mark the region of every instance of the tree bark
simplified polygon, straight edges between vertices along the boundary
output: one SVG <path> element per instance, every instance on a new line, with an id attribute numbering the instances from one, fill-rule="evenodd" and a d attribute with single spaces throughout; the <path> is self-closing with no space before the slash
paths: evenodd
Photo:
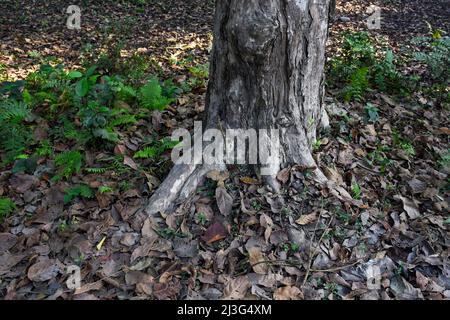
<path id="1" fill-rule="evenodd" d="M 311 146 L 315 142 L 317 129 L 321 126 L 328 126 L 328 119 L 322 105 L 324 93 L 324 80 L 325 46 L 328 32 L 329 0 L 217 0 L 216 5 L 213 51 L 211 59 L 210 78 L 206 100 L 206 111 L 204 129 L 213 128 L 222 130 L 231 129 L 278 129 L 280 133 L 280 156 L 279 169 L 289 164 L 298 164 L 308 167 L 317 167 L 311 152 Z M 203 175 L 210 169 L 203 166 L 176 165 L 166 180 L 152 197 L 146 211 L 150 214 L 166 210 L 181 196 L 184 200 L 193 191 Z M 318 168 L 315 172 L 318 180 L 324 182 L 325 177 Z M 273 177 L 267 181 L 274 183 Z"/>

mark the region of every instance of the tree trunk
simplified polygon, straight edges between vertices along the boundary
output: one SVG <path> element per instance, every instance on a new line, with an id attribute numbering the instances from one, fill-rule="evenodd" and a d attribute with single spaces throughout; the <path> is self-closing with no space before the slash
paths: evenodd
<path id="1" fill-rule="evenodd" d="M 215 128 L 222 130 L 229 129 L 278 129 L 280 133 L 280 144 L 278 169 L 289 164 L 298 164 L 309 167 L 317 167 L 310 150 L 316 139 L 316 132 L 319 126 L 328 126 L 328 119 L 323 109 L 325 46 L 328 30 L 329 0 L 217 0 L 216 5 L 213 52 L 211 59 L 210 78 L 206 100 L 206 111 L 204 129 Z M 178 199 L 186 199 L 195 189 L 201 178 L 211 167 L 188 165 L 175 165 L 168 177 L 151 198 L 146 211 L 150 214 L 166 210 Z M 326 179 L 318 168 L 315 172 L 318 180 L 324 182 Z M 268 181 L 276 187 L 272 176 Z"/>

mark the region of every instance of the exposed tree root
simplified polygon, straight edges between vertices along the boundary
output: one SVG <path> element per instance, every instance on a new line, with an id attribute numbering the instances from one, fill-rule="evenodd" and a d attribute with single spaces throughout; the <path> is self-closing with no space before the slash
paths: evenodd
<path id="1" fill-rule="evenodd" d="M 201 165 L 175 165 L 163 182 L 149 200 L 148 204 L 145 209 L 146 214 L 153 215 L 162 212 L 167 214 L 172 212 L 178 204 L 181 204 L 194 194 L 198 187 L 203 181 L 207 173 L 213 170 L 226 171 L 226 165 L 209 165 L 203 164 Z M 317 168 L 313 172 L 313 179 L 317 182 L 325 186 L 338 198 L 343 201 L 349 201 L 358 205 L 355 201 L 345 189 L 338 186 L 326 177 L 321 170 Z M 264 176 L 265 183 L 270 187 L 272 192 L 279 192 L 281 186 L 275 176 Z M 303 158 L 308 160 L 302 165 L 307 165 L 311 167 L 314 164 L 311 156 Z"/>

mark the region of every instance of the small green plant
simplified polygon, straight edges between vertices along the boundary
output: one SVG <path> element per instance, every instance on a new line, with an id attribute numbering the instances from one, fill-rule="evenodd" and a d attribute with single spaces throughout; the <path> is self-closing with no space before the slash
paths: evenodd
<path id="1" fill-rule="evenodd" d="M 16 206 L 14 202 L 9 198 L 4 197 L 0 197 L 0 223 L 3 223 L 4 219 L 10 215 L 16 208 Z"/>
<path id="2" fill-rule="evenodd" d="M 79 266 L 82 266 L 86 259 L 85 255 L 83 254 L 85 253 L 80 253 L 80 255 L 75 259 L 75 263 Z"/>
<path id="3" fill-rule="evenodd" d="M 4 150 L 3 164 L 7 164 L 15 160 L 17 156 L 24 153 L 31 141 L 31 131 L 25 126 L 24 121 L 31 115 L 31 111 L 25 103 L 17 101 L 13 99 L 0 99 L 0 135 L 3 137 L 0 142 L 0 149 Z"/>
<path id="4" fill-rule="evenodd" d="M 429 24 L 430 32 L 430 37 L 420 37 L 413 39 L 413 43 L 421 49 L 421 51 L 414 54 L 415 60 L 426 64 L 431 76 L 434 80 L 439 80 L 443 82 L 448 82 L 449 78 L 450 61 L 450 37 L 443 37 L 443 31 L 434 29 Z"/>
<path id="5" fill-rule="evenodd" d="M 337 295 L 338 291 L 338 285 L 336 283 L 332 282 L 329 282 L 325 284 L 324 288 L 331 294 Z"/>
<path id="6" fill-rule="evenodd" d="M 102 194 L 108 193 L 112 193 L 113 192 L 113 188 L 112 188 L 108 186 L 100 186 L 98 189 L 98 191 Z"/>
<path id="7" fill-rule="evenodd" d="M 197 215 L 197 219 L 199 224 L 203 226 L 207 224 L 208 220 L 206 215 L 204 214 L 206 213 L 200 212 Z"/>
<path id="8" fill-rule="evenodd" d="M 361 199 L 362 191 L 360 185 L 355 181 L 356 182 L 352 183 L 351 190 L 353 198 L 358 200 Z"/>
<path id="9" fill-rule="evenodd" d="M 164 138 L 164 139 L 157 141 L 153 141 L 150 146 L 138 151 L 134 154 L 134 158 L 146 159 L 159 157 L 162 154 L 166 151 L 171 149 L 176 146 L 179 142 L 175 141 L 171 141 L 170 139 Z"/>
<path id="10" fill-rule="evenodd" d="M 367 93 L 374 89 L 391 94 L 398 94 L 406 95 L 415 84 L 412 78 L 407 78 L 399 72 L 397 66 L 398 60 L 392 51 L 388 49 L 383 52 L 376 49 L 374 42 L 367 32 L 345 32 L 342 36 L 342 43 L 340 52 L 328 62 L 327 69 L 329 76 L 328 85 L 336 87 L 343 87 L 343 94 L 344 100 L 348 102 L 353 100 L 360 102 L 364 100 Z"/>
<path id="11" fill-rule="evenodd" d="M 282 250 L 289 253 L 295 253 L 299 251 L 300 249 L 300 245 L 292 242 L 288 242 L 290 243 L 285 243 L 281 245 Z"/>
<path id="12" fill-rule="evenodd" d="M 182 233 L 180 233 L 175 230 L 171 228 L 162 228 L 164 229 L 159 229 L 155 230 L 160 236 L 166 239 L 172 239 L 176 237 L 184 238 L 186 235 Z"/>
<path id="13" fill-rule="evenodd" d="M 313 151 L 319 151 L 322 144 L 322 141 L 319 139 L 317 139 L 313 144 Z"/>
<path id="14" fill-rule="evenodd" d="M 106 168 L 101 168 L 95 167 L 93 168 L 84 168 L 84 169 L 87 173 L 94 174 L 102 174 L 106 172 Z"/>
<path id="15" fill-rule="evenodd" d="M 400 149 L 409 157 L 415 156 L 416 152 L 414 147 L 411 142 L 407 139 L 400 136 L 398 132 L 394 130 L 393 133 L 393 140 L 394 146 L 398 147 Z"/>
<path id="16" fill-rule="evenodd" d="M 198 78 L 202 78 L 204 79 L 208 78 L 209 74 L 209 64 L 207 63 L 208 64 L 204 64 L 193 66 L 188 68 L 189 72 L 194 76 Z"/>
<path id="17" fill-rule="evenodd" d="M 73 187 L 72 187 L 65 190 L 64 201 L 65 204 L 69 203 L 74 199 L 77 197 L 87 198 L 89 199 L 94 197 L 94 193 L 92 189 L 89 186 L 85 185 L 78 185 Z"/>
<path id="18" fill-rule="evenodd" d="M 380 167 L 380 172 L 384 174 L 386 170 L 389 165 L 391 165 L 392 161 L 388 158 L 389 157 L 385 154 L 391 150 L 388 146 L 379 143 L 374 151 L 368 153 L 367 158 L 368 162 L 372 165 L 375 165 Z"/>
<path id="19" fill-rule="evenodd" d="M 447 151 L 441 153 L 439 156 L 439 158 L 440 158 L 438 162 L 440 167 L 444 168 L 448 168 L 450 165 L 450 149 L 445 150 Z"/>
<path id="20" fill-rule="evenodd" d="M 66 220 L 60 220 L 59 224 L 58 222 L 58 227 L 57 227 L 59 232 L 64 232 L 68 230 L 70 226 L 69 225 Z"/>
<path id="21" fill-rule="evenodd" d="M 374 105 L 370 103 L 367 103 L 365 107 L 365 110 L 367 117 L 368 122 L 374 123 L 379 121 L 379 109 Z"/>
<path id="22" fill-rule="evenodd" d="M 163 95 L 163 91 L 160 83 L 158 77 L 152 77 L 144 86 L 139 89 L 138 94 L 138 99 L 141 106 L 148 109 L 153 110 L 164 110 L 172 101 L 172 99 Z"/>
<path id="23" fill-rule="evenodd" d="M 348 102 L 354 100 L 360 102 L 363 100 L 365 95 L 369 88 L 369 82 L 368 75 L 369 71 L 368 67 L 361 67 L 356 70 L 350 77 L 349 83 L 344 89 L 344 100 Z"/>
<path id="24" fill-rule="evenodd" d="M 251 203 L 252 208 L 258 212 L 262 209 L 262 204 L 257 200 L 252 200 Z"/>
<path id="25" fill-rule="evenodd" d="M 346 224 L 350 223 L 351 219 L 351 215 L 345 210 L 341 207 L 340 206 L 336 206 L 335 209 L 335 211 L 337 218 L 345 224 Z M 340 230 L 335 230 L 335 235 L 338 235 L 338 231 Z"/>
<path id="26" fill-rule="evenodd" d="M 58 154 L 55 158 L 55 163 L 59 168 L 59 172 L 54 178 L 55 182 L 62 178 L 69 179 L 73 175 L 80 172 L 81 168 L 83 164 L 83 158 L 82 154 L 78 151 L 74 150 L 75 151 L 68 151 Z"/>
<path id="27" fill-rule="evenodd" d="M 36 155 L 43 157 L 52 157 L 54 153 L 54 151 L 53 147 L 48 139 L 47 139 L 40 141 L 40 145 L 36 150 Z"/>

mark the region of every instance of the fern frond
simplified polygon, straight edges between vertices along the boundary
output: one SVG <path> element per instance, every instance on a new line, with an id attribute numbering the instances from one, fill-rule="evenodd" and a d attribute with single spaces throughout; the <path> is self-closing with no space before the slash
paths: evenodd
<path id="1" fill-rule="evenodd" d="M 79 151 L 67 151 L 57 155 L 55 158 L 55 164 L 60 167 L 60 173 L 54 179 L 58 180 L 62 177 L 68 179 L 74 174 L 80 172 L 83 162 L 83 157 Z"/>
<path id="2" fill-rule="evenodd" d="M 162 93 L 162 88 L 159 82 L 158 78 L 154 77 L 148 81 L 148 83 L 139 89 L 138 98 L 141 105 L 145 108 L 153 110 L 164 110 L 172 101 L 172 99 L 165 97 Z"/>
<path id="3" fill-rule="evenodd" d="M 15 204 L 11 199 L 3 197 L 0 197 L 0 223 L 2 223 L 4 219 L 8 216 L 16 209 L 16 205 Z"/>
<path id="4" fill-rule="evenodd" d="M 64 201 L 66 204 L 72 201 L 74 198 L 79 197 L 88 198 L 92 198 L 94 197 L 94 193 L 92 189 L 89 186 L 85 185 L 78 185 L 73 187 L 72 187 L 65 190 Z"/>

